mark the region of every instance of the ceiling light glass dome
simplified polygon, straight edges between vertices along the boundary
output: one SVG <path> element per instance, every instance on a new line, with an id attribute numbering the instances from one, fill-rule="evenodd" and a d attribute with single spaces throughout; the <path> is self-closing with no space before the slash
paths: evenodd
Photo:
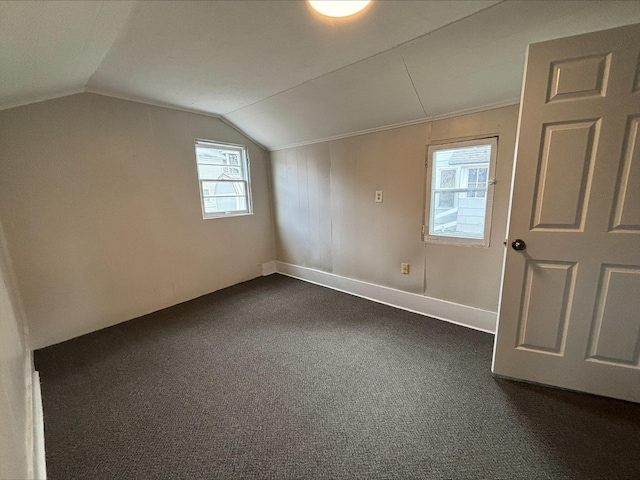
<path id="1" fill-rule="evenodd" d="M 344 17 L 352 15 L 361 11 L 369 4 L 371 0 L 308 0 L 309 3 L 315 10 L 324 15 L 332 17 Z"/>

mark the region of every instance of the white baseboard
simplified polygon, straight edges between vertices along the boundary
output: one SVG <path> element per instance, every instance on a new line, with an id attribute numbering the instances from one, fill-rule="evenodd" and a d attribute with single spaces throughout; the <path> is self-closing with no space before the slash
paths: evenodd
<path id="1" fill-rule="evenodd" d="M 32 396 L 33 404 L 33 468 L 34 478 L 40 480 L 46 480 L 46 474 L 45 448 L 44 433 L 43 409 L 39 373 L 34 370 L 32 376 L 32 384 L 33 392 Z"/>
<path id="2" fill-rule="evenodd" d="M 276 261 L 275 266 L 277 272 L 281 274 L 350 294 L 394 307 L 485 332 L 490 333 L 495 333 L 497 320 L 497 313 L 447 301 L 394 289 L 357 280 L 314 269 Z"/>
<path id="3" fill-rule="evenodd" d="M 24 381 L 25 387 L 24 394 L 25 401 L 24 406 L 25 422 L 24 441 L 25 439 L 24 450 L 26 463 L 24 467 L 26 474 L 26 478 L 31 479 L 35 479 L 34 436 L 34 427 L 35 423 L 34 416 L 34 396 L 33 375 L 34 371 L 33 356 L 31 349 L 25 349 L 24 358 Z"/>
<path id="4" fill-rule="evenodd" d="M 274 261 L 268 261 L 270 262 L 263 263 L 262 266 L 262 276 L 272 275 L 270 274 L 276 273 L 276 262 Z"/>
<path id="5" fill-rule="evenodd" d="M 34 367 L 32 350 L 27 350 L 25 358 L 26 405 L 26 448 L 27 475 L 29 479 L 42 480 L 46 480 L 46 469 L 45 448 L 44 429 L 43 408 L 39 374 Z"/>

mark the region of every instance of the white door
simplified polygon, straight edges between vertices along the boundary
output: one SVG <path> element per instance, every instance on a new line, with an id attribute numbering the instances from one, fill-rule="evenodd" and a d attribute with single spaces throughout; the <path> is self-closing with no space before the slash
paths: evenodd
<path id="1" fill-rule="evenodd" d="M 530 45 L 521 105 L 508 237 L 492 370 L 495 374 L 575 390 L 640 402 L 640 24 Z"/>

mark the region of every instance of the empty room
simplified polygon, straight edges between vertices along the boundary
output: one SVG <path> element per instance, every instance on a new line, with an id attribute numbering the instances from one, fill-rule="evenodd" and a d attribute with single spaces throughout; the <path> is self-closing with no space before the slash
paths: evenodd
<path id="1" fill-rule="evenodd" d="M 249 479 L 635 479 L 640 470 L 640 1 L 454 0 L 0 1 L 0 479 Z"/>

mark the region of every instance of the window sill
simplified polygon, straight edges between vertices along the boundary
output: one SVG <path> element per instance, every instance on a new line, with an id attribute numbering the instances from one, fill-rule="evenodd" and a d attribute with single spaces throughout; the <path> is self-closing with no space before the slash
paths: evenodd
<path id="1" fill-rule="evenodd" d="M 424 243 L 453 246 L 458 246 L 482 248 L 487 248 L 491 245 L 489 239 L 479 239 L 460 237 L 429 236 L 425 235 L 423 239 Z"/>
<path id="2" fill-rule="evenodd" d="M 215 219 L 226 218 L 233 218 L 238 217 L 249 216 L 253 215 L 253 212 L 247 212 L 249 213 L 244 212 L 246 213 L 228 214 L 209 214 L 205 216 L 203 216 L 203 220 Z"/>

